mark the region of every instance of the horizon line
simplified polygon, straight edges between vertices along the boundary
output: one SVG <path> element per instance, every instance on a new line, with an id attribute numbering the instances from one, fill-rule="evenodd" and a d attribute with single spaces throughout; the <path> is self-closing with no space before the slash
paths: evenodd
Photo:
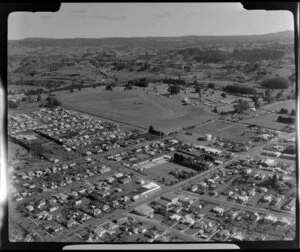
<path id="1" fill-rule="evenodd" d="M 51 37 L 28 37 L 16 39 L 6 39 L 9 41 L 19 41 L 29 39 L 47 39 L 51 40 L 70 39 L 113 39 L 117 38 L 121 39 L 140 38 L 170 38 L 189 37 L 209 37 L 207 36 L 214 37 L 223 37 L 227 36 L 231 37 L 244 36 L 261 36 L 279 33 L 288 32 L 294 32 L 294 30 L 286 29 L 287 30 L 282 30 L 280 31 L 267 33 L 259 34 L 242 34 L 228 35 L 230 34 L 224 35 L 187 35 L 167 36 L 135 36 L 127 37 L 123 36 L 117 37 L 119 36 L 107 37 Z"/>

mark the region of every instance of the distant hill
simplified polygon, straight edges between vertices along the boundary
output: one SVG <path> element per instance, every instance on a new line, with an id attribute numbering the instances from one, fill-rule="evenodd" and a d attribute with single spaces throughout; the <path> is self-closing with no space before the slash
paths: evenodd
<path id="1" fill-rule="evenodd" d="M 66 38 L 62 39 L 40 38 L 28 38 L 20 40 L 12 40 L 8 41 L 8 45 L 13 45 L 27 47 L 50 46 L 66 47 L 89 46 L 114 47 L 127 46 L 134 46 L 157 47 L 167 47 L 171 46 L 198 43 L 218 43 L 256 41 L 289 40 L 293 40 L 294 36 L 294 32 L 289 30 L 279 32 L 260 35 L 245 35 L 217 36 L 200 36 L 194 35 L 175 37 L 123 37 L 101 38 Z"/>

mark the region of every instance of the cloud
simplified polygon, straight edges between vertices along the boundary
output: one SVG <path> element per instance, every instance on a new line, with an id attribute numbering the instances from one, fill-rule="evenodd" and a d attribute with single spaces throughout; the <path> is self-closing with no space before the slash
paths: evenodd
<path id="1" fill-rule="evenodd" d="M 159 18 L 171 17 L 171 14 L 168 12 L 164 12 L 166 13 L 160 13 L 150 14 L 154 17 Z"/>
<path id="2" fill-rule="evenodd" d="M 90 16 L 92 18 L 93 18 L 105 20 L 124 20 L 128 18 L 127 16 L 115 16 L 103 15 L 99 14 L 95 14 Z"/>

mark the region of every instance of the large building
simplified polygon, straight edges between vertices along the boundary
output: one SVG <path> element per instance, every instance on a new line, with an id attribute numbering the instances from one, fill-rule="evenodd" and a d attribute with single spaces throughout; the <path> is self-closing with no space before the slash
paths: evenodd
<path id="1" fill-rule="evenodd" d="M 134 211 L 135 213 L 139 215 L 144 216 L 150 217 L 153 216 L 154 210 L 154 209 L 144 204 L 145 205 L 141 205 L 135 208 Z"/>

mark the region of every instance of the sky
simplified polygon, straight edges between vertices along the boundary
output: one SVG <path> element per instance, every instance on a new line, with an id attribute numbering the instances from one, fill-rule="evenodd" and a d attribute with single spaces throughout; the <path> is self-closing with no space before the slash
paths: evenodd
<path id="1" fill-rule="evenodd" d="M 244 10 L 240 3 L 62 3 L 59 12 L 14 12 L 9 15 L 8 20 L 8 39 L 21 39 L 31 37 L 60 38 L 79 38 L 130 37 L 163 36 L 206 35 L 246 35 L 270 33 L 287 30 L 293 30 L 293 17 L 291 13 L 287 11 Z"/>

